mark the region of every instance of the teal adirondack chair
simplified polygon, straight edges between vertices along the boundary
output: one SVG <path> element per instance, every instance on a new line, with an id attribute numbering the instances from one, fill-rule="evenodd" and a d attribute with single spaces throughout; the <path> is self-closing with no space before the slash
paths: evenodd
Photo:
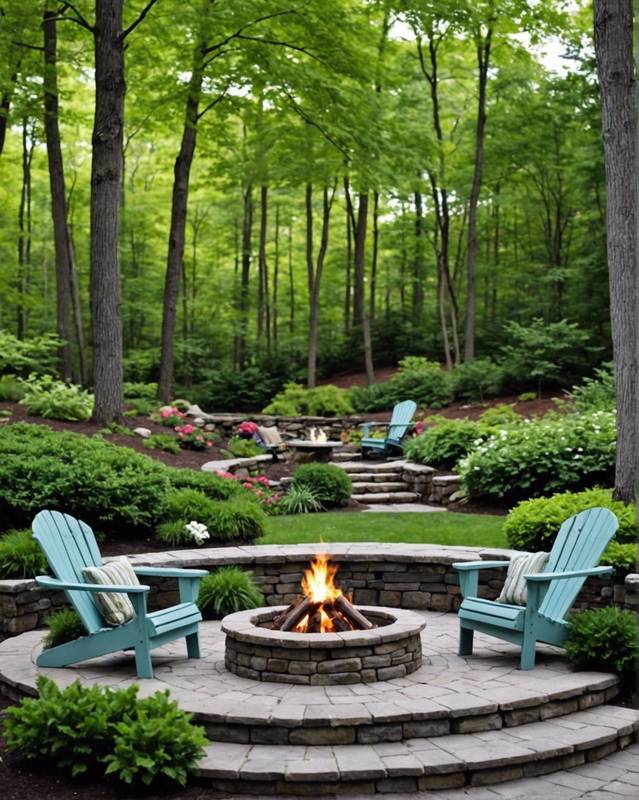
<path id="1" fill-rule="evenodd" d="M 360 425 L 363 429 L 363 436 L 361 443 L 362 457 L 365 458 L 369 454 L 375 452 L 384 455 L 388 455 L 403 449 L 402 441 L 408 430 L 417 407 L 415 402 L 411 400 L 406 400 L 395 405 L 391 419 L 389 423 L 367 422 Z M 386 437 L 382 438 L 376 438 L 369 436 L 371 425 L 378 427 L 387 427 Z"/>
<path id="2" fill-rule="evenodd" d="M 172 607 L 148 614 L 146 602 L 150 586 L 108 586 L 87 584 L 81 571 L 85 567 L 102 565 L 101 557 L 92 530 L 87 524 L 61 512 L 44 510 L 38 513 L 32 524 L 33 536 L 39 543 L 56 578 L 37 576 L 36 583 L 43 588 L 63 590 L 78 614 L 87 632 L 85 637 L 41 651 L 36 664 L 42 667 L 62 667 L 117 651 L 134 649 L 138 678 L 153 678 L 153 672 L 150 651 L 178 638 L 185 637 L 188 658 L 200 658 L 198 627 L 202 617 L 196 603 L 200 579 L 208 573 L 201 570 L 141 567 L 133 569 L 137 575 L 143 577 L 166 577 L 178 579 L 181 603 Z M 119 592 L 127 594 L 137 615 L 130 621 L 117 627 L 107 627 L 91 595 L 97 592 Z"/>
<path id="3" fill-rule="evenodd" d="M 460 630 L 459 655 L 472 655 L 474 630 L 479 631 L 521 646 L 520 668 L 525 671 L 535 667 L 535 645 L 537 641 L 562 646 L 567 636 L 566 616 L 587 577 L 612 573 L 613 567 L 596 566 L 603 551 L 617 530 L 618 520 L 612 512 L 603 508 L 592 508 L 571 517 L 562 524 L 550 553 L 545 572 L 527 576 L 527 606 L 505 604 L 477 597 L 479 570 L 508 567 L 509 561 L 484 561 L 452 564 L 460 573 L 460 582 L 463 601 L 459 610 Z"/>

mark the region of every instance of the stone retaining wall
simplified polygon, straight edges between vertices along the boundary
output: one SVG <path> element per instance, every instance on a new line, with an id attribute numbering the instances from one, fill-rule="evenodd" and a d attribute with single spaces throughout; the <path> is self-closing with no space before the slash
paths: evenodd
<path id="1" fill-rule="evenodd" d="M 458 574 L 452 567 L 453 561 L 508 559 L 512 550 L 419 545 L 355 543 L 351 544 L 299 545 L 274 545 L 199 549 L 137 555 L 130 558 L 134 565 L 142 565 L 213 569 L 226 564 L 234 564 L 253 570 L 264 591 L 268 605 L 286 605 L 296 597 L 303 571 L 320 548 L 339 564 L 338 581 L 343 588 L 352 593 L 355 604 L 447 611 L 456 611 L 460 602 Z M 0 632 L 14 635 L 43 625 L 46 616 L 64 604 L 63 593 L 38 590 L 33 580 L 0 579 Z M 624 582 L 612 576 L 588 579 L 576 603 L 577 608 L 615 606 L 639 611 L 639 575 L 629 575 Z M 149 609 L 166 607 L 179 601 L 176 581 L 171 579 L 145 579 L 152 587 L 149 599 Z M 480 573 L 480 596 L 494 599 L 500 591 L 505 570 L 487 570 Z"/>
<path id="2" fill-rule="evenodd" d="M 227 437 L 231 435 L 236 427 L 243 421 L 249 419 L 262 426 L 269 427 L 276 426 L 284 438 L 303 438 L 311 427 L 324 429 L 330 439 L 339 439 L 343 431 L 357 429 L 358 425 L 368 420 L 365 416 L 353 415 L 338 417 L 305 416 L 293 417 L 246 413 L 241 415 L 221 413 L 217 414 L 201 413 L 190 410 L 190 414 L 196 421 L 201 420 L 207 430 L 215 430 Z"/>

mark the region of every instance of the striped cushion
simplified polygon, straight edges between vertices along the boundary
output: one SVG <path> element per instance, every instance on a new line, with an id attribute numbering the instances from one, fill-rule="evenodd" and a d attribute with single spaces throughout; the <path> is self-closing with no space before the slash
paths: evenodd
<path id="1" fill-rule="evenodd" d="M 541 551 L 536 553 L 523 553 L 512 558 L 510 562 L 504 584 L 501 593 L 497 599 L 499 603 L 518 605 L 525 605 L 527 600 L 527 583 L 524 576 L 542 572 L 545 567 L 549 554 Z"/>
<path id="2" fill-rule="evenodd" d="M 100 567 L 91 567 L 83 568 L 82 572 L 87 583 L 103 585 L 124 585 L 128 586 L 139 585 L 139 581 L 127 557 L 119 557 Z M 97 592 L 92 595 L 95 603 L 101 613 L 106 624 L 112 626 L 117 626 L 129 621 L 135 617 L 135 612 L 132 604 L 127 595 L 123 593 L 103 593 Z"/>

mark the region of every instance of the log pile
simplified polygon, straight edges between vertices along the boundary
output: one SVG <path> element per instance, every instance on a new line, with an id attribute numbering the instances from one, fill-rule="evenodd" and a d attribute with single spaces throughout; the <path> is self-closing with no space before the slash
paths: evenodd
<path id="1" fill-rule="evenodd" d="M 299 597 L 287 608 L 275 617 L 272 624 L 273 630 L 290 631 L 294 630 L 307 633 L 332 632 L 340 632 L 352 630 L 368 630 L 375 626 L 342 594 L 332 601 L 316 602 L 307 597 Z"/>

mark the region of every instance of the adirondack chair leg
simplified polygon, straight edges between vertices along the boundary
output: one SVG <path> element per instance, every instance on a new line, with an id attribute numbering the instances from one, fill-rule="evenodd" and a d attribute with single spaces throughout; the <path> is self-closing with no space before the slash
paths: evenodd
<path id="1" fill-rule="evenodd" d="M 466 628 L 460 625 L 460 633 L 458 653 L 461 656 L 468 656 L 473 654 L 473 648 L 474 630 Z"/>
<path id="2" fill-rule="evenodd" d="M 524 635 L 522 645 L 520 660 L 520 668 L 522 671 L 534 669 L 536 656 L 536 643 L 535 639 Z"/>
<path id="3" fill-rule="evenodd" d="M 144 679 L 153 679 L 153 670 L 149 646 L 147 642 L 135 646 L 135 657 L 137 676 Z"/>
<path id="4" fill-rule="evenodd" d="M 201 657 L 200 652 L 199 634 L 197 632 L 186 636 L 187 652 L 188 658 L 198 659 Z"/>

